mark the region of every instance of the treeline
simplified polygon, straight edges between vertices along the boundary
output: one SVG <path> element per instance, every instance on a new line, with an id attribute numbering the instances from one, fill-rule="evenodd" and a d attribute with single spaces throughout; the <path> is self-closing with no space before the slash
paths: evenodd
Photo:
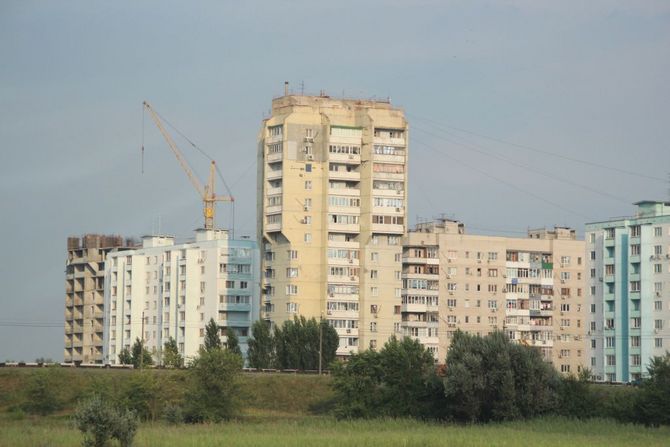
<path id="1" fill-rule="evenodd" d="M 252 336 L 248 343 L 248 352 L 247 359 L 249 367 L 259 369 L 279 369 L 318 370 L 320 363 L 324 370 L 335 360 L 339 339 L 337 332 L 326 320 L 307 319 L 303 315 L 284 322 L 282 326 L 275 326 L 272 331 L 264 321 L 256 321 L 252 327 Z"/>
<path id="2" fill-rule="evenodd" d="M 638 387 L 615 387 L 588 383 L 589 371 L 584 371 L 578 376 L 563 377 L 549 364 L 542 359 L 539 350 L 511 343 L 504 333 L 498 332 L 482 337 L 456 331 L 446 361 L 447 368 L 441 375 L 436 371 L 432 355 L 417 341 L 406 338 L 399 340 L 391 338 L 380 351 L 367 351 L 352 355 L 348 362 L 337 364 L 333 371 L 336 395 L 335 414 L 341 418 L 407 417 L 468 422 L 487 422 L 530 418 L 543 415 L 556 414 L 574 418 L 609 417 L 620 421 L 655 425 L 670 424 L 670 354 L 653 360 L 649 369 L 649 377 Z"/>

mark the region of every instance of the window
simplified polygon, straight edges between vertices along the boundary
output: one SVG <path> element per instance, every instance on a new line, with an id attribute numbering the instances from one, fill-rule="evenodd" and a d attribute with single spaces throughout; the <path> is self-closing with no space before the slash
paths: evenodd
<path id="1" fill-rule="evenodd" d="M 370 332 L 377 332 L 377 322 L 371 322 L 370 325 Z"/>
<path id="2" fill-rule="evenodd" d="M 370 278 L 373 279 L 378 279 L 378 271 L 376 270 L 371 270 L 370 273 Z"/>
<path id="3" fill-rule="evenodd" d="M 289 284 L 287 285 L 286 286 L 286 295 L 297 295 L 298 291 L 298 286 L 294 284 Z"/>
<path id="4" fill-rule="evenodd" d="M 312 241 L 312 237 L 311 233 L 305 233 L 304 236 L 304 240 L 306 243 L 310 243 Z"/>
<path id="5" fill-rule="evenodd" d="M 455 299 L 447 299 L 447 306 L 451 308 L 452 307 L 456 307 L 457 303 L 457 300 Z"/>
<path id="6" fill-rule="evenodd" d="M 630 356 L 631 360 L 631 365 L 634 366 L 640 366 L 641 364 L 641 355 L 639 354 L 634 354 Z"/>
<path id="7" fill-rule="evenodd" d="M 630 281 L 630 292 L 640 292 L 640 281 Z"/>
<path id="8" fill-rule="evenodd" d="M 290 267 L 286 269 L 286 277 L 291 278 L 297 278 L 298 276 L 298 268 Z"/>
<path id="9" fill-rule="evenodd" d="M 560 275 L 560 277 L 562 281 L 569 280 L 571 276 L 570 273 L 571 272 L 561 272 Z"/>
<path id="10" fill-rule="evenodd" d="M 639 225 L 635 225 L 630 227 L 631 237 L 640 237 L 641 233 L 641 226 Z"/>
<path id="11" fill-rule="evenodd" d="M 661 237 L 662 235 L 662 227 L 655 227 L 654 230 L 654 236 L 657 237 Z"/>
<path id="12" fill-rule="evenodd" d="M 658 256 L 662 254 L 662 247 L 661 245 L 658 245 L 654 246 L 654 253 L 657 257 Z"/>
<path id="13" fill-rule="evenodd" d="M 306 180 L 304 184 L 304 189 L 307 190 L 311 190 L 312 188 L 312 181 L 310 180 Z"/>
<path id="14" fill-rule="evenodd" d="M 606 359 L 607 366 L 616 366 L 616 359 L 615 355 L 608 355 L 607 354 Z"/>
<path id="15" fill-rule="evenodd" d="M 498 270 L 496 269 L 488 269 L 488 276 L 491 277 L 497 277 L 498 275 Z"/>
<path id="16" fill-rule="evenodd" d="M 654 264 L 654 273 L 662 273 L 662 264 Z"/>
<path id="17" fill-rule="evenodd" d="M 311 163 L 307 163 L 305 166 L 305 172 L 312 172 L 312 165 Z"/>
<path id="18" fill-rule="evenodd" d="M 288 259 L 293 260 L 294 260 L 298 258 L 298 251 L 296 250 L 289 250 L 287 251 L 288 255 Z"/>
<path id="19" fill-rule="evenodd" d="M 631 343 L 631 347 L 640 347 L 641 336 L 631 336 L 630 339 Z"/>
<path id="20" fill-rule="evenodd" d="M 379 295 L 379 292 L 378 287 L 372 287 L 370 288 L 371 294 L 371 296 L 375 296 L 375 297 Z"/>
<path id="21" fill-rule="evenodd" d="M 631 247 L 631 255 L 634 256 L 639 256 L 640 254 L 641 249 L 640 248 L 640 244 L 632 244 Z"/>
<path id="22" fill-rule="evenodd" d="M 641 318 L 639 317 L 635 317 L 631 318 L 631 328 L 637 329 L 640 328 L 641 324 Z"/>
<path id="23" fill-rule="evenodd" d="M 297 313 L 298 311 L 298 305 L 297 303 L 289 302 L 287 303 L 286 304 L 287 312 L 290 313 Z"/>
<path id="24" fill-rule="evenodd" d="M 591 286 L 590 289 L 590 296 L 595 296 L 596 294 L 596 288 L 595 286 Z"/>
<path id="25" fill-rule="evenodd" d="M 596 253 L 595 251 L 591 251 L 590 254 L 590 259 L 592 260 L 596 260 Z"/>
<path id="26" fill-rule="evenodd" d="M 661 338 L 655 338 L 655 347 L 658 348 L 662 348 L 663 346 L 663 339 Z"/>
<path id="27" fill-rule="evenodd" d="M 661 319 L 658 319 L 654 320 L 654 327 L 656 330 L 660 330 L 663 329 L 663 320 Z"/>

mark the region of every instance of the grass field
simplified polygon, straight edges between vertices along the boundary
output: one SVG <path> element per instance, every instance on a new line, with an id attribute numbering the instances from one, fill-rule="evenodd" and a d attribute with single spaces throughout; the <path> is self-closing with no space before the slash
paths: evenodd
<path id="1" fill-rule="evenodd" d="M 429 423 L 406 420 L 337 421 L 326 413 L 333 396 L 330 376 L 283 374 L 244 374 L 240 379 L 241 395 L 238 420 L 226 423 L 201 425 L 168 425 L 162 422 L 141 424 L 134 443 L 135 447 L 154 446 L 318 446 L 322 447 L 373 446 L 556 446 L 670 446 L 670 427 L 655 429 L 617 423 L 609 420 L 577 421 L 554 417 L 529 421 L 483 425 L 464 425 Z M 62 409 L 47 417 L 30 416 L 20 409 L 26 398 L 23 391 L 37 370 L 8 368 L 0 370 L 0 447 L 26 446 L 49 447 L 81 445 L 82 435 L 71 426 L 70 417 L 78 399 L 94 390 L 121 389 L 135 374 L 154 374 L 160 385 L 161 395 L 171 399 L 183 392 L 185 371 L 135 371 L 62 369 L 54 372 L 53 381 L 63 403 Z"/>
<path id="2" fill-rule="evenodd" d="M 335 447 L 362 446 L 525 446 L 539 447 L 550 446 L 596 446 L 611 447 L 636 445 L 645 447 L 668 446 L 670 442 L 670 428 L 650 429 L 599 420 L 580 422 L 557 418 L 538 419 L 526 422 L 467 426 L 424 423 L 406 420 L 336 421 L 331 418 L 308 416 L 297 418 L 265 418 L 255 417 L 229 423 L 210 425 L 188 425 L 172 426 L 161 424 L 145 424 L 141 426 L 134 443 L 135 447 L 162 446 L 168 447 L 233 446 L 306 446 Z M 68 425 L 67 420 L 52 419 L 11 421 L 5 419 L 0 422 L 0 446 L 30 446 L 51 447 L 80 445 L 81 439 L 79 433 Z"/>

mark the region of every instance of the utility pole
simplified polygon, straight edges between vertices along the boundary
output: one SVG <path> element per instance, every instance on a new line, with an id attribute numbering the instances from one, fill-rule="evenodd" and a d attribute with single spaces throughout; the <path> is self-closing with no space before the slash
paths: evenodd
<path id="1" fill-rule="evenodd" d="M 143 310 L 142 314 L 141 333 L 141 340 L 140 361 L 140 369 L 144 368 L 143 367 L 144 347 L 144 327 L 145 317 L 145 313 Z"/>
<path id="2" fill-rule="evenodd" d="M 323 327 L 323 312 L 320 317 L 319 324 L 319 361 L 318 374 L 321 375 L 322 373 L 322 339 L 323 333 L 322 335 Z"/>

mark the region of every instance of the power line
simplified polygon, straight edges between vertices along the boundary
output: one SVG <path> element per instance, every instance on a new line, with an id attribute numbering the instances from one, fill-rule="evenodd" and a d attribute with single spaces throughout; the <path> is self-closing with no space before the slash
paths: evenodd
<path id="1" fill-rule="evenodd" d="M 503 184 L 522 193 L 535 198 L 539 200 L 571 214 L 575 215 L 587 220 L 592 220 L 592 218 L 581 213 L 570 209 L 525 189 L 511 183 L 485 171 L 448 154 L 442 151 L 440 151 L 425 143 L 415 138 L 416 142 L 425 147 L 466 167 Z"/>
<path id="2" fill-rule="evenodd" d="M 578 183 L 532 167 L 486 151 L 475 145 L 455 141 L 435 134 L 415 126 L 414 127 L 415 129 L 428 135 L 456 145 L 461 146 L 476 152 L 515 166 L 525 169 L 532 173 L 544 176 L 569 185 L 581 188 L 600 195 L 623 203 L 628 205 L 633 201 L 620 198 L 609 193 L 589 186 L 584 184 Z"/>
<path id="3" fill-rule="evenodd" d="M 666 182 L 666 179 L 637 172 L 597 163 L 590 161 L 564 155 L 522 144 L 512 142 L 489 136 L 469 130 L 437 122 L 428 118 L 424 118 L 413 114 L 407 113 L 407 115 L 428 123 L 434 127 L 439 128 L 446 132 L 443 128 L 448 128 L 499 143 L 515 147 L 569 161 L 620 173 L 639 177 L 661 182 Z"/>

